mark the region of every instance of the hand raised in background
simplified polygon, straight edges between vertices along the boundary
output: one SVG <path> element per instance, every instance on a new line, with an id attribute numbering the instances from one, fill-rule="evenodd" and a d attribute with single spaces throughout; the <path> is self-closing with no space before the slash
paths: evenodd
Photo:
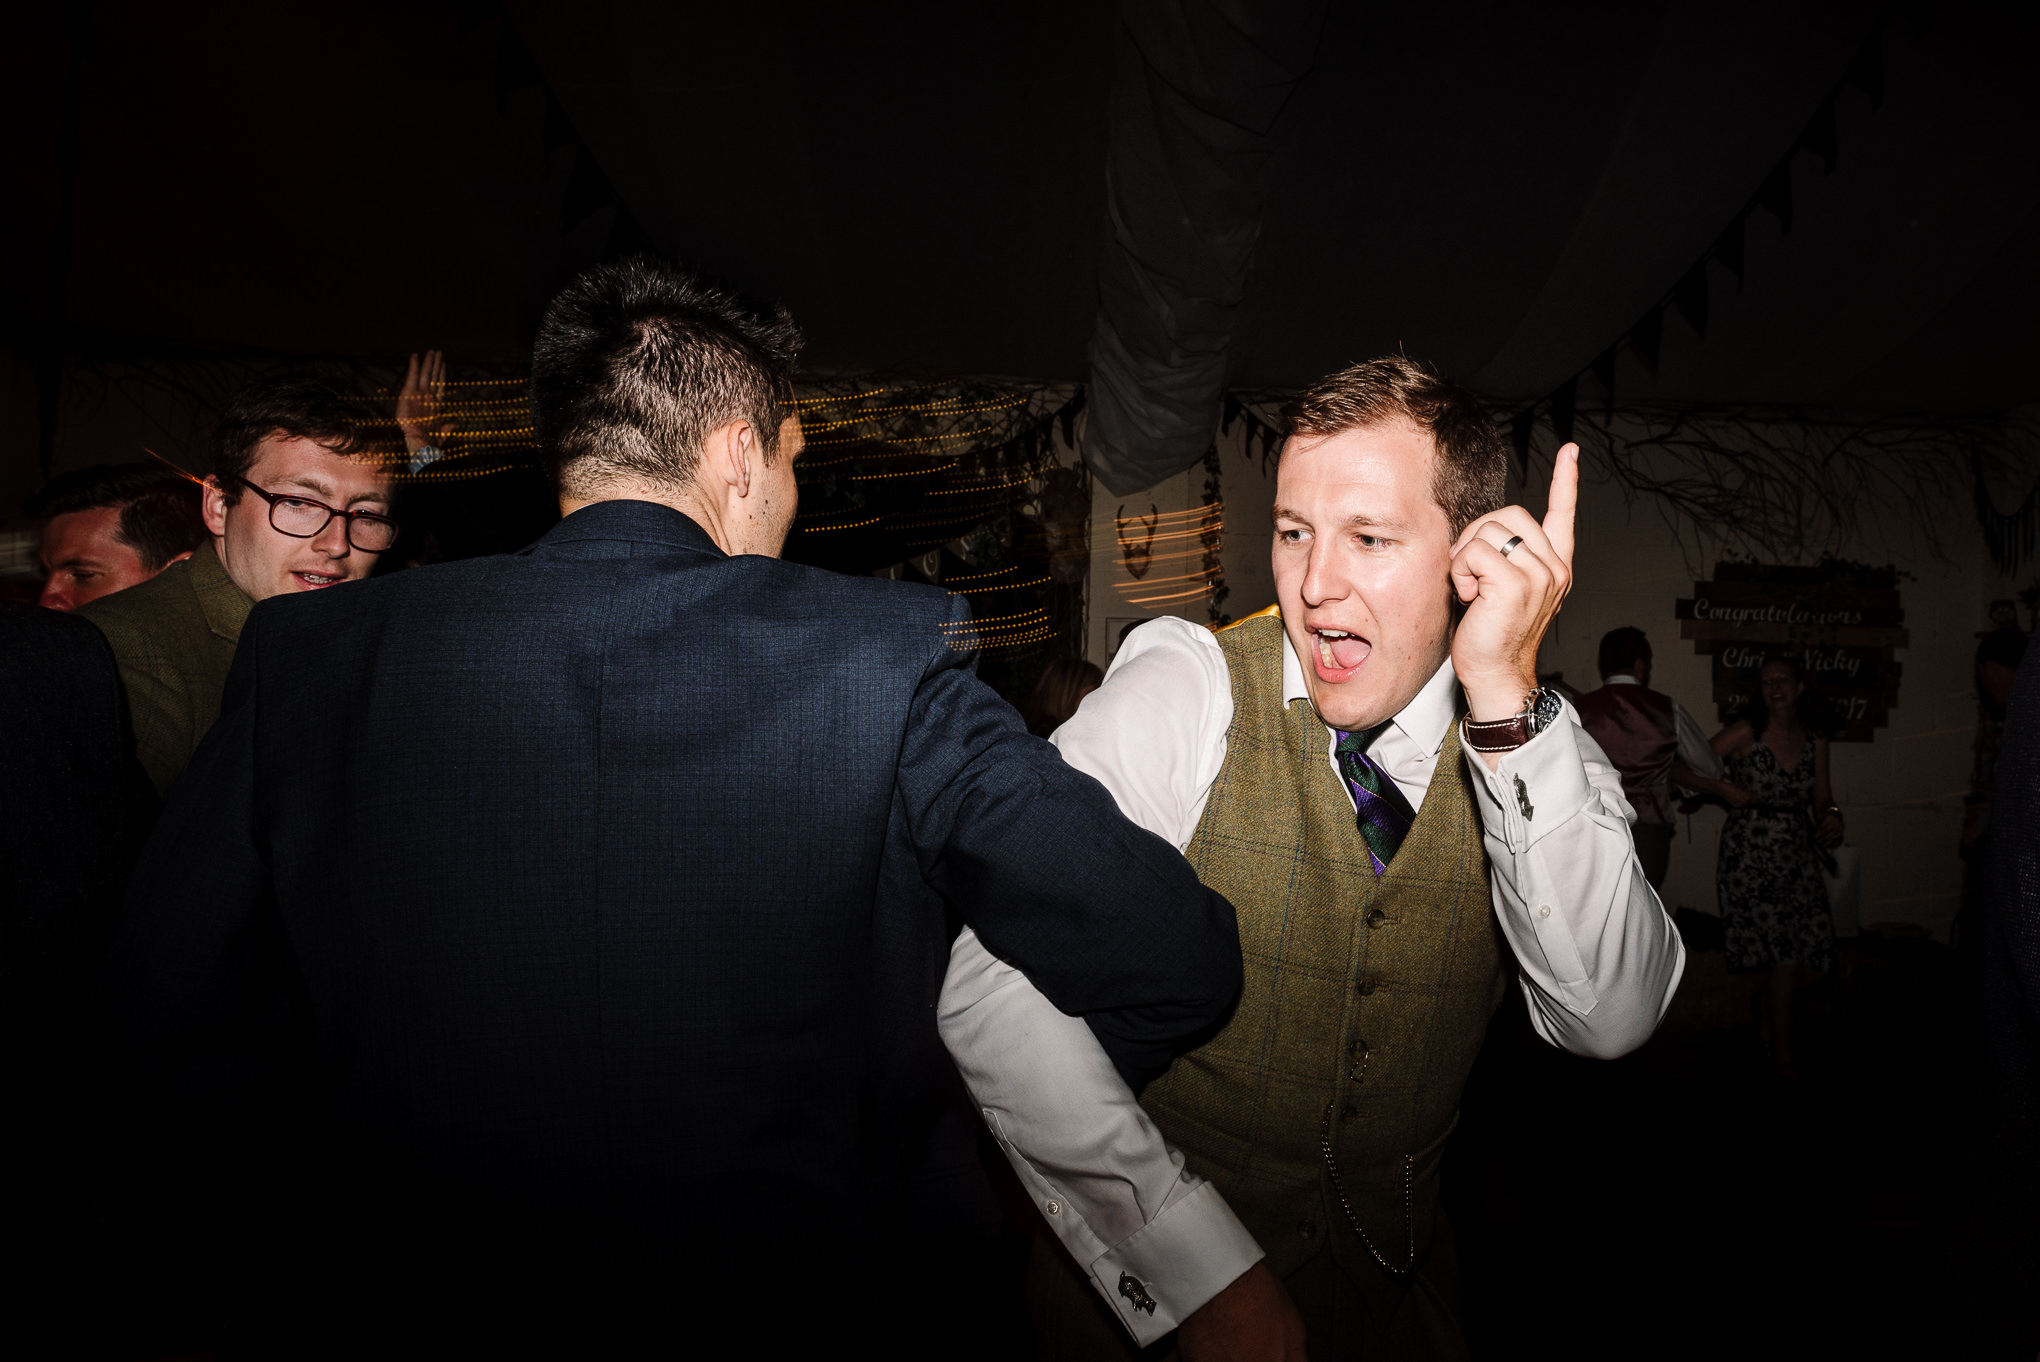
<path id="1" fill-rule="evenodd" d="M 396 420 L 413 455 L 423 446 L 436 446 L 455 429 L 455 422 L 446 411 L 444 393 L 446 381 L 442 351 L 428 350 L 421 359 L 415 352 L 410 356 L 407 373 L 397 401 Z"/>

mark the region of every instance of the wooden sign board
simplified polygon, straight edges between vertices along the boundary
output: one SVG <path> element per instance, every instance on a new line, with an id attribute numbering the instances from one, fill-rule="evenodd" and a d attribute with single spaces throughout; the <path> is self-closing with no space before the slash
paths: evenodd
<path id="1" fill-rule="evenodd" d="M 1760 670 L 1767 657 L 1784 656 L 1801 663 L 1809 682 L 1828 702 L 1840 723 L 1834 740 L 1868 742 L 1886 724 L 1897 695 L 1902 666 L 1893 653 L 1909 644 L 1895 572 L 1846 565 L 1798 566 L 1718 563 L 1712 581 L 1695 582 L 1693 597 L 1675 602 L 1682 636 L 1712 658 L 1713 694 L 1721 721 L 1725 724 L 1754 702 Z"/>

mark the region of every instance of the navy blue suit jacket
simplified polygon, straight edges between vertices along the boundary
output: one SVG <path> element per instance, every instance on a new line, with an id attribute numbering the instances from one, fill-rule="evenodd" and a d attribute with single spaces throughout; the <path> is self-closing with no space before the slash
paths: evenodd
<path id="1" fill-rule="evenodd" d="M 650 502 L 614 501 L 577 511 L 525 552 L 431 567 L 257 606 L 243 632 L 221 719 L 174 788 L 131 890 L 102 991 L 128 1056 L 157 1087 L 203 1107 L 242 1101 L 291 1072 L 316 1074 L 315 1105 L 405 1201 L 552 1251 L 651 1257 L 793 1233 L 848 1244 L 963 1229 L 985 1210 L 961 1088 L 935 1034 L 934 1005 L 958 919 L 1096 1032 L 1130 1081 L 1144 1082 L 1230 1005 L 1241 979 L 1234 915 L 1168 845 L 1124 820 L 1101 785 L 1064 765 L 974 674 L 968 610 L 946 592 L 720 552 L 693 521 Z"/>

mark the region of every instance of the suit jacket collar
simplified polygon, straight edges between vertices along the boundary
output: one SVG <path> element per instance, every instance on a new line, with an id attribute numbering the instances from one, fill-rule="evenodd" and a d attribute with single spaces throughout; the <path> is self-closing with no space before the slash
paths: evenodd
<path id="1" fill-rule="evenodd" d="M 186 580 L 212 633 L 228 642 L 236 644 L 254 602 L 230 577 L 218 557 L 213 542 L 207 541 L 187 559 Z"/>
<path id="2" fill-rule="evenodd" d="M 636 500 L 620 499 L 597 502 L 566 516 L 532 547 L 578 542 L 599 541 L 660 545 L 704 554 L 717 558 L 727 557 L 698 523 L 679 511 L 659 504 Z"/>

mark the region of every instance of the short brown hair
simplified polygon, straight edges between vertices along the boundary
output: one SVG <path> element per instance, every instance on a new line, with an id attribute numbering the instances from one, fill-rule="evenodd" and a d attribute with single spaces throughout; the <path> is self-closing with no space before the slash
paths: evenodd
<path id="1" fill-rule="evenodd" d="M 1358 363 L 1318 381 L 1293 399 L 1282 411 L 1285 438 L 1300 436 L 1320 438 L 1403 419 L 1431 436 L 1434 446 L 1433 497 L 1450 521 L 1455 537 L 1477 519 L 1506 505 L 1507 452 L 1499 429 L 1477 396 L 1420 362 L 1397 354 Z"/>
<path id="2" fill-rule="evenodd" d="M 73 512 L 101 508 L 120 510 L 114 538 L 136 552 L 146 570 L 154 574 L 179 555 L 195 550 L 206 537 L 198 483 L 181 472 L 161 464 L 137 462 L 122 464 L 100 464 L 59 474 L 24 505 L 25 513 L 43 522 Z"/>
<path id="3" fill-rule="evenodd" d="M 1608 632 L 1600 641 L 1597 658 L 1598 670 L 1604 678 L 1622 673 L 1634 667 L 1639 660 L 1654 657 L 1653 651 L 1644 631 L 1633 626 L 1622 626 Z"/>
<path id="4" fill-rule="evenodd" d="M 256 450 L 264 440 L 275 436 L 310 440 L 339 455 L 368 456 L 371 452 L 365 432 L 370 416 L 368 399 L 315 378 L 283 377 L 264 380 L 240 392 L 223 411 L 213 431 L 212 468 L 229 505 L 239 502 L 242 484 L 253 465 Z"/>
<path id="5" fill-rule="evenodd" d="M 714 429 L 743 418 L 753 423 L 767 464 L 777 457 L 779 425 L 792 410 L 793 372 L 802 335 L 784 308 L 766 309 L 682 267 L 646 255 L 592 268 L 568 285 L 548 308 L 535 341 L 531 397 L 544 463 L 560 492 L 587 491 L 619 479 L 679 489 L 692 480 L 703 444 Z"/>

